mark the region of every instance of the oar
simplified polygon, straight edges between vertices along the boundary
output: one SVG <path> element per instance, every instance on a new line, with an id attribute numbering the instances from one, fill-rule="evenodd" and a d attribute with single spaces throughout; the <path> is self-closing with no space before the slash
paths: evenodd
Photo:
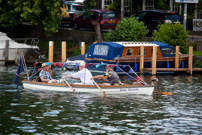
<path id="1" fill-rule="evenodd" d="M 70 88 L 71 89 L 73 90 L 74 94 L 76 94 L 75 89 L 73 89 L 69 83 L 65 80 L 63 78 L 63 80 Z"/>
<path id="2" fill-rule="evenodd" d="M 106 95 L 105 91 L 102 90 L 99 86 L 94 80 L 93 78 L 92 80 L 93 82 L 97 87 L 103 94 L 104 97 L 106 97 Z"/>
<path id="3" fill-rule="evenodd" d="M 153 91 L 153 92 L 162 94 L 163 95 L 174 95 L 172 93 L 168 92 L 163 92 Z"/>

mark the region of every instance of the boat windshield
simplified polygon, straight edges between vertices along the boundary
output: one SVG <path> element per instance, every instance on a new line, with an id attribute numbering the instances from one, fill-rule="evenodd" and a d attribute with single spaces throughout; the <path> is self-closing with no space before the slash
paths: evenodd
<path id="1" fill-rule="evenodd" d="M 108 54 L 108 52 L 109 46 L 105 45 L 95 45 L 94 52 L 93 50 L 93 55 L 102 55 L 107 56 Z"/>
<path id="2" fill-rule="evenodd" d="M 175 54 L 175 50 L 174 50 L 170 48 L 163 48 L 162 50 L 164 54 L 169 55 Z"/>

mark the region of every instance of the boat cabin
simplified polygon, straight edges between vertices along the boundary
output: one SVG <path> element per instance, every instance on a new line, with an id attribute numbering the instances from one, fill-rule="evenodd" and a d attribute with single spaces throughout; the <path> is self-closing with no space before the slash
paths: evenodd
<path id="1" fill-rule="evenodd" d="M 87 56 L 87 60 L 93 59 L 108 60 L 113 60 L 118 57 L 120 58 L 124 58 L 139 57 L 140 55 L 140 48 L 143 44 L 144 48 L 144 57 L 152 57 L 153 51 L 153 46 L 157 46 L 157 57 L 175 57 L 175 48 L 167 44 L 160 42 L 152 41 L 154 42 L 110 42 L 98 43 L 90 45 L 89 51 Z"/>

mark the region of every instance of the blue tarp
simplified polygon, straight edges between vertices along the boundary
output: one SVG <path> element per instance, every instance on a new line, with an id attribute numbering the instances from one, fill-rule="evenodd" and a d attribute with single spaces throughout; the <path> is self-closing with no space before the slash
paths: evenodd
<path id="1" fill-rule="evenodd" d="M 87 58 L 94 58 L 103 59 L 110 60 L 114 60 L 114 58 L 118 56 L 121 57 L 122 55 L 122 51 L 123 53 L 124 46 L 116 43 L 110 42 L 103 42 L 105 43 L 100 43 L 92 44 L 90 45 L 88 53 Z"/>
<path id="2" fill-rule="evenodd" d="M 171 57 L 176 55 L 174 54 L 167 55 L 163 53 L 162 49 L 165 48 L 169 48 L 174 50 L 175 53 L 175 48 L 172 46 L 162 42 L 155 41 L 151 41 L 151 43 L 153 43 L 157 45 L 159 45 L 160 48 L 162 53 L 163 57 Z"/>

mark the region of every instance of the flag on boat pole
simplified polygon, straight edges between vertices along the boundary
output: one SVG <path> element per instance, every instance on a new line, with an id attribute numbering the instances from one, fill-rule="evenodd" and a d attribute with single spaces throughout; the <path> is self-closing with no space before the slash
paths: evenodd
<path id="1" fill-rule="evenodd" d="M 17 86 L 18 89 L 19 80 L 20 74 L 20 73 L 25 71 L 22 59 L 22 57 L 21 55 L 19 62 L 17 70 L 15 77 L 14 82 Z"/>

